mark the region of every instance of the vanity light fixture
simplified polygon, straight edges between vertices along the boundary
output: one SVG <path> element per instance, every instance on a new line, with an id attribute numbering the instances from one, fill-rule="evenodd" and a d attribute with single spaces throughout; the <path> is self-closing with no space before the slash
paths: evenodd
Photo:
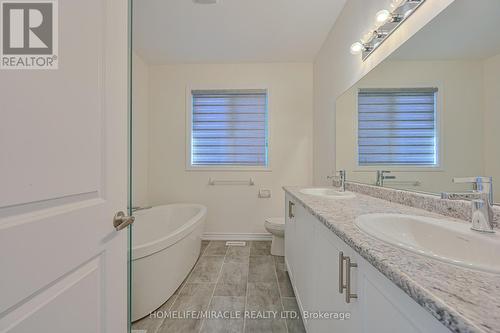
<path id="1" fill-rule="evenodd" d="M 364 47 L 362 43 L 360 42 L 354 42 L 350 47 L 350 53 L 354 55 L 359 54 L 361 53 Z"/>
<path id="2" fill-rule="evenodd" d="M 363 41 L 360 41 L 353 43 L 350 48 L 350 53 L 354 55 L 363 53 L 368 52 L 369 52 L 372 50 L 373 46 L 362 42 Z"/>
<path id="3" fill-rule="evenodd" d="M 391 17 L 391 12 L 390 14 L 389 10 L 383 9 L 385 10 L 379 10 L 381 11 L 377 12 L 376 17 L 377 22 L 381 24 L 386 23 L 389 18 Z"/>
<path id="4" fill-rule="evenodd" d="M 394 31 L 426 0 L 393 0 L 391 6 L 391 10 L 384 9 L 377 12 L 376 15 L 376 21 L 375 28 L 367 34 L 361 40 L 351 44 L 350 51 L 352 55 L 361 54 L 363 61 Z"/>

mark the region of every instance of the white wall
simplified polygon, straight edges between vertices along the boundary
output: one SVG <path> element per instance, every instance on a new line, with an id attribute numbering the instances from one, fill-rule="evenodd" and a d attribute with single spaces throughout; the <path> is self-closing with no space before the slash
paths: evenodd
<path id="1" fill-rule="evenodd" d="M 137 54 L 133 53 L 132 94 L 132 138 L 133 142 L 132 147 L 132 198 L 134 206 L 147 206 L 149 201 L 148 198 L 148 182 L 149 138 L 149 71 L 148 66 Z"/>
<path id="2" fill-rule="evenodd" d="M 445 8 L 455 0 L 439 0 L 427 1 L 369 57 L 364 63 L 359 56 L 350 55 L 349 46 L 371 29 L 374 22 L 375 13 L 380 9 L 389 8 L 390 0 L 350 0 L 346 4 L 317 57 L 314 66 L 314 158 L 314 184 L 327 184 L 326 176 L 332 173 L 335 168 L 335 99 L 383 60 Z"/>
<path id="3" fill-rule="evenodd" d="M 358 88 L 438 87 L 437 112 L 440 125 L 438 131 L 440 142 L 440 167 L 435 169 L 429 168 L 416 168 L 384 167 L 384 169 L 391 170 L 398 180 L 388 182 L 389 186 L 429 192 L 439 192 L 443 190 L 464 190 L 470 186 L 452 184 L 452 178 L 483 174 L 484 169 L 483 156 L 483 137 L 477 133 L 483 133 L 483 61 L 387 61 L 378 66 L 336 100 L 336 169 L 347 169 L 349 179 L 365 183 L 376 183 L 375 168 L 357 167 L 357 96 Z M 417 187 L 404 183 L 419 180 L 422 184 Z"/>
<path id="4" fill-rule="evenodd" d="M 207 205 L 208 211 L 206 231 L 214 233 L 264 233 L 264 218 L 271 216 L 284 216 L 284 196 L 281 186 L 286 185 L 306 185 L 312 183 L 312 64 L 293 63 L 271 63 L 265 64 L 178 65 L 150 67 L 150 113 L 149 196 L 150 204 L 155 205 L 178 202 L 194 202 Z M 241 171 L 237 172 L 193 171 L 186 171 L 185 153 L 186 131 L 186 99 L 187 86 L 209 88 L 212 84 L 214 88 L 249 87 L 253 88 L 260 87 L 269 88 L 270 146 L 270 160 L 272 171 Z M 254 178 L 256 186 L 207 186 L 209 177 L 224 179 L 243 179 Z M 258 199 L 258 188 L 268 188 L 272 190 L 272 199 Z"/>
<path id="5" fill-rule="evenodd" d="M 485 163 L 485 174 L 489 176 L 493 176 L 497 194 L 500 182 L 500 133 L 499 129 L 500 123 L 500 54 L 484 61 L 485 111 L 484 117 Z M 495 199 L 496 202 L 500 202 L 500 195 L 496 194 Z"/>

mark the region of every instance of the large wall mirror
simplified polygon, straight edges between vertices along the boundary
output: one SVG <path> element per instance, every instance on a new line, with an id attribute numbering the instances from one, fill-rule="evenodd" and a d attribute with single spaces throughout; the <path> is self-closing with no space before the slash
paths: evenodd
<path id="1" fill-rule="evenodd" d="M 470 190 L 470 184 L 453 184 L 453 177 L 491 176 L 498 190 L 493 201 L 500 203 L 500 22 L 500 0 L 457 0 L 383 62 L 336 100 L 336 170 L 346 170 L 349 181 L 429 193 Z M 385 171 L 382 181 L 378 171 Z"/>

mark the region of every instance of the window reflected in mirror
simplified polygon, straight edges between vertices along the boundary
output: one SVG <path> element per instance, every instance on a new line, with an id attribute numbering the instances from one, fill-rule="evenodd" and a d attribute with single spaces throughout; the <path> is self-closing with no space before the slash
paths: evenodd
<path id="1" fill-rule="evenodd" d="M 500 185 L 500 129 L 500 38 L 497 33 L 500 29 L 500 21 L 495 13 L 500 12 L 500 1 L 484 1 L 478 2 L 456 1 L 451 5 L 380 64 L 339 97 L 336 102 L 336 170 L 347 170 L 347 180 L 373 185 L 377 185 L 377 171 L 386 171 L 383 186 L 415 191 L 438 194 L 444 192 L 473 190 L 472 184 L 454 184 L 451 179 L 458 177 L 492 176 L 494 187 Z M 470 13 L 471 7 L 481 20 L 472 25 L 465 25 L 460 18 Z M 500 195 L 496 195 L 494 202 L 500 202 Z"/>

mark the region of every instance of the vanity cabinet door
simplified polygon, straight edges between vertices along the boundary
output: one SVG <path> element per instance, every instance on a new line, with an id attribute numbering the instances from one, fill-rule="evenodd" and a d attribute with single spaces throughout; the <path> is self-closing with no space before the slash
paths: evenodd
<path id="1" fill-rule="evenodd" d="M 315 258 L 316 263 L 314 273 L 315 278 L 314 285 L 314 305 L 312 309 L 313 313 L 321 313 L 338 314 L 339 317 L 328 319 L 308 319 L 309 325 L 308 332 L 318 333 L 335 332 L 349 333 L 360 332 L 361 324 L 360 306 L 357 299 L 351 299 L 350 303 L 346 303 L 346 291 L 339 293 L 340 275 L 339 255 L 341 252 L 345 256 L 350 256 L 352 262 L 355 262 L 354 252 L 344 244 L 329 230 L 317 221 L 314 232 Z M 358 293 L 357 277 L 358 273 L 356 268 L 351 268 L 351 293 Z M 343 266 L 343 280 L 345 285 L 346 279 L 346 266 L 344 261 Z"/>
<path id="2" fill-rule="evenodd" d="M 361 295 L 359 301 L 360 305 L 363 310 L 362 317 L 362 331 L 366 333 L 379 333 L 394 332 L 417 333 L 449 333 L 450 331 L 435 318 L 383 275 L 365 260 L 358 255 L 357 261 L 359 266 L 358 277 L 358 282 Z"/>
<path id="3" fill-rule="evenodd" d="M 296 246 L 296 226 L 294 214 L 296 204 L 289 195 L 286 195 L 285 206 L 285 261 L 288 271 L 291 280 L 294 285 L 295 277 L 294 271 L 296 266 L 295 261 L 296 259 L 294 254 Z"/>
<path id="4" fill-rule="evenodd" d="M 297 293 L 296 297 L 301 306 L 303 311 L 310 311 L 314 303 L 313 294 L 314 296 L 315 281 L 314 268 L 318 263 L 315 256 L 314 228 L 318 221 L 301 205 L 297 205 L 295 212 L 296 230 L 296 239 L 295 255 L 297 259 L 296 263 L 296 267 L 294 271 L 296 284 Z"/>

